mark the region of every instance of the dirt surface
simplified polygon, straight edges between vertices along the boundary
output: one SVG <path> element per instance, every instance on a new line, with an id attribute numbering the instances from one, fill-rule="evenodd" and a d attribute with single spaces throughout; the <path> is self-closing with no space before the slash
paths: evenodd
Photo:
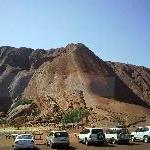
<path id="1" fill-rule="evenodd" d="M 150 143 L 148 143 L 146 144 L 141 142 L 131 143 L 128 145 L 112 145 L 110 144 L 106 146 L 96 146 L 92 145 L 87 147 L 87 146 L 83 144 L 79 144 L 76 138 L 72 136 L 70 138 L 70 143 L 71 141 L 70 148 L 69 146 L 68 150 L 149 150 L 150 148 Z M 12 143 L 13 145 L 13 140 L 11 139 L 6 139 L 5 136 L 0 136 L 0 150 L 13 150 Z M 50 148 L 45 145 L 37 145 L 37 150 L 49 150 Z M 60 147 L 56 149 L 66 150 L 65 148 Z"/>

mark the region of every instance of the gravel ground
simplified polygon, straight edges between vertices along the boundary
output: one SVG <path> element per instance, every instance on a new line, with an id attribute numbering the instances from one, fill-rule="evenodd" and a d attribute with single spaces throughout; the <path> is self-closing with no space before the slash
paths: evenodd
<path id="1" fill-rule="evenodd" d="M 128 145 L 109 145 L 105 147 L 101 146 L 96 146 L 92 145 L 87 147 L 87 146 L 83 144 L 79 144 L 77 140 L 76 139 L 72 137 L 71 139 L 70 137 L 71 144 L 69 148 L 67 149 L 70 150 L 150 150 L 150 143 L 145 143 L 147 144 L 140 142 L 131 143 Z M 6 139 L 4 136 L 0 136 L 0 150 L 13 150 L 12 143 L 14 142 L 10 139 Z M 45 145 L 37 145 L 37 150 L 50 150 L 50 148 Z M 56 149 L 66 150 L 66 149 L 60 147 Z"/>

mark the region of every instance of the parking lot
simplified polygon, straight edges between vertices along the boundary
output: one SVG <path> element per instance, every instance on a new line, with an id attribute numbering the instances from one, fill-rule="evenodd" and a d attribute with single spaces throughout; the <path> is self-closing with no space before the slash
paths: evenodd
<path id="1" fill-rule="evenodd" d="M 141 142 L 137 142 L 131 143 L 128 145 L 116 145 L 118 144 L 112 145 L 110 144 L 106 146 L 98 146 L 98 145 L 96 146 L 92 145 L 87 147 L 86 145 L 80 143 L 80 145 L 78 142 L 75 136 L 73 136 L 73 133 L 70 137 L 70 141 L 71 143 L 69 148 L 67 149 L 70 150 L 149 150 L 150 148 L 150 143 L 146 143 L 146 144 Z M 0 150 L 13 150 L 12 143 L 13 145 L 13 140 L 11 139 L 6 139 L 6 137 L 4 136 L 0 136 Z M 37 150 L 49 150 L 50 148 L 45 145 L 37 145 Z M 64 150 L 62 149 L 64 148 L 59 147 L 61 148 L 56 148 L 59 149 Z"/>

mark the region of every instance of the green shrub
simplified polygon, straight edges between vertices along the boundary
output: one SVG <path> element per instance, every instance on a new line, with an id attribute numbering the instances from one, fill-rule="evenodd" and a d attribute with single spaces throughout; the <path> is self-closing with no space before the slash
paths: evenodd
<path id="1" fill-rule="evenodd" d="M 76 123 L 80 122 L 83 118 L 88 116 L 89 114 L 88 110 L 81 108 L 79 109 L 74 109 L 67 111 L 64 115 L 63 119 L 63 123 Z"/>

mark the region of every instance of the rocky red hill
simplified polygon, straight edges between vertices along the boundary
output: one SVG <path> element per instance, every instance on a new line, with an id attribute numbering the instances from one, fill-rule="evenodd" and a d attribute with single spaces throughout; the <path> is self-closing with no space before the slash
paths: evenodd
<path id="1" fill-rule="evenodd" d="M 62 116 L 66 110 L 78 108 L 84 108 L 89 110 L 90 114 L 87 121 L 91 124 L 110 125 L 122 121 L 129 125 L 145 121 L 149 122 L 150 118 L 150 69 L 148 68 L 125 64 L 109 62 L 105 62 L 99 58 L 83 44 L 70 44 L 63 48 L 51 49 L 46 51 L 41 49 L 34 50 L 26 48 L 0 47 L 0 111 L 7 113 L 7 119 L 13 119 L 19 116 L 29 116 L 31 120 L 37 120 L 41 118 L 47 119 L 51 122 L 57 122 L 61 121 Z M 19 98 L 31 100 L 31 103 L 14 107 L 16 102 Z"/>

